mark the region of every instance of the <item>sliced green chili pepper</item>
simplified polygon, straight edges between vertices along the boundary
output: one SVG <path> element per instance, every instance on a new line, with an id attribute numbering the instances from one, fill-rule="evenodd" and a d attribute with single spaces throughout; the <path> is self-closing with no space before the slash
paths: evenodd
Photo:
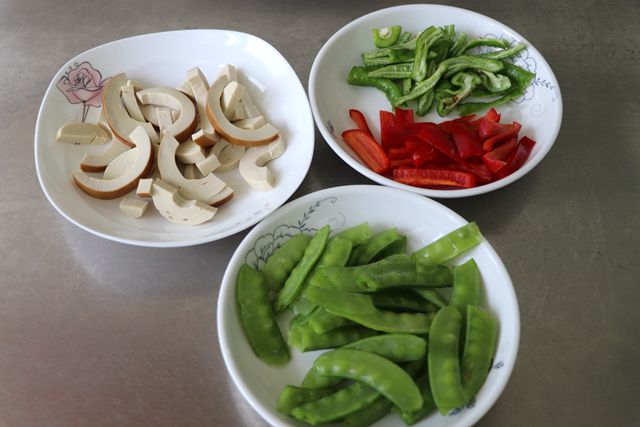
<path id="1" fill-rule="evenodd" d="M 277 402 L 276 409 L 280 412 L 289 415 L 293 409 L 306 403 L 318 400 L 323 397 L 333 393 L 333 389 L 309 389 L 290 385 L 286 385 L 279 397 Z"/>
<path id="2" fill-rule="evenodd" d="M 383 334 L 362 339 L 343 346 L 342 348 L 363 351 L 376 354 L 394 362 L 405 362 L 419 360 L 425 357 L 427 344 L 425 340 L 415 335 L 405 334 Z"/>
<path id="3" fill-rule="evenodd" d="M 509 43 L 505 40 L 493 38 L 478 38 L 466 41 L 460 49 L 460 54 L 461 54 L 471 49 L 482 46 L 490 47 L 494 47 L 504 49 L 508 47 Z"/>
<path id="4" fill-rule="evenodd" d="M 436 99 L 438 99 L 438 103 L 436 105 L 436 111 L 440 116 L 444 116 L 450 113 L 460 101 L 469 95 L 476 86 L 482 83 L 482 79 L 475 73 L 463 72 L 457 72 L 451 79 L 451 83 L 459 87 L 456 89 L 446 89 L 436 92 Z"/>
<path id="5" fill-rule="evenodd" d="M 429 334 L 428 371 L 431 389 L 434 400 L 441 414 L 445 415 L 451 410 L 464 405 L 466 401 L 463 392 L 460 373 L 458 343 L 462 319 L 460 314 L 454 307 L 448 306 L 439 310 L 435 317 Z"/>
<path id="6" fill-rule="evenodd" d="M 341 346 L 354 341 L 377 334 L 373 330 L 356 325 L 350 325 L 341 327 L 322 334 L 317 334 L 309 324 L 297 324 L 290 327 L 288 336 L 289 344 L 302 352 L 336 347 Z"/>
<path id="7" fill-rule="evenodd" d="M 403 96 L 409 93 L 410 92 L 412 87 L 413 81 L 411 78 L 403 78 L 401 84 L 401 91 Z"/>
<path id="8" fill-rule="evenodd" d="M 516 87 L 525 90 L 531 83 L 535 77 L 535 74 L 516 65 L 507 61 L 501 61 L 503 65 L 503 69 L 501 73 L 509 77 L 509 78 Z"/>
<path id="9" fill-rule="evenodd" d="M 372 78 L 368 76 L 367 70 L 363 67 L 354 66 L 351 70 L 347 79 L 348 83 L 352 85 L 363 86 L 369 86 L 374 87 L 384 92 L 391 104 L 394 105 L 401 96 L 401 90 L 392 80 L 380 78 Z"/>
<path id="10" fill-rule="evenodd" d="M 304 281 L 309 273 L 323 253 L 330 232 L 330 228 L 328 225 L 318 230 L 307 246 L 301 259 L 291 272 L 277 296 L 274 305 L 276 312 L 280 312 L 292 303 L 298 296 L 302 289 Z"/>
<path id="11" fill-rule="evenodd" d="M 512 88 L 499 98 L 495 100 L 487 102 L 466 102 L 458 104 L 457 109 L 458 113 L 463 116 L 475 113 L 487 109 L 497 107 L 520 97 L 524 94 L 524 89 L 512 86 Z"/>
<path id="12" fill-rule="evenodd" d="M 291 412 L 292 416 L 311 425 L 326 424 L 341 419 L 350 414 L 355 412 L 368 405 L 379 397 L 380 393 L 373 388 L 360 382 L 352 384 L 318 400 L 304 404 L 295 408 Z"/>
<path id="13" fill-rule="evenodd" d="M 462 265 L 453 267 L 453 287 L 449 305 L 457 309 L 460 314 L 466 317 L 467 305 L 479 305 L 481 296 L 481 279 L 480 272 L 474 259 L 470 259 Z"/>
<path id="14" fill-rule="evenodd" d="M 414 56 L 414 51 L 398 46 L 399 47 L 395 47 L 389 48 L 386 55 L 373 58 L 367 58 L 363 57 L 363 61 L 364 65 L 368 67 L 379 66 L 384 66 L 393 64 L 404 63 L 408 63 L 413 62 Z"/>
<path id="15" fill-rule="evenodd" d="M 346 349 L 336 349 L 323 354 L 315 360 L 314 367 L 323 375 L 339 377 L 365 383 L 386 397 L 405 412 L 419 409 L 423 402 L 419 389 L 413 380 L 402 368 L 385 358 L 375 354 L 362 351 Z"/>
<path id="16" fill-rule="evenodd" d="M 416 51 L 417 37 L 414 38 L 406 41 L 407 42 L 399 43 L 392 47 L 386 48 L 375 49 L 375 50 L 362 53 L 361 57 L 362 57 L 364 64 L 368 60 L 389 56 L 391 52 L 397 49 L 402 49 L 410 51 Z"/>
<path id="17" fill-rule="evenodd" d="M 435 93 L 432 89 L 418 98 L 418 103 L 416 113 L 419 116 L 423 116 L 427 114 L 431 108 L 433 104 L 435 97 Z"/>
<path id="18" fill-rule="evenodd" d="M 495 319 L 485 310 L 477 306 L 467 305 L 466 334 L 464 349 L 461 364 L 461 369 L 462 387 L 465 399 L 468 403 L 474 397 L 481 387 L 487 377 L 495 350 L 497 331 L 497 324 Z"/>
<path id="19" fill-rule="evenodd" d="M 399 37 L 397 42 L 398 44 L 402 44 L 407 42 L 412 39 L 413 35 L 411 32 L 407 31 L 402 31 L 402 32 Z"/>
<path id="20" fill-rule="evenodd" d="M 460 32 L 456 37 L 453 45 L 450 50 L 450 56 L 453 56 L 452 57 L 461 55 L 463 52 L 462 50 L 468 38 L 467 34 L 463 32 Z"/>
<path id="21" fill-rule="evenodd" d="M 398 40 L 402 32 L 402 27 L 399 25 L 393 25 L 393 26 L 381 28 L 382 29 L 372 29 L 373 37 L 374 41 L 374 45 L 379 48 L 384 48 L 389 47 L 395 44 Z"/>
<path id="22" fill-rule="evenodd" d="M 289 360 L 289 351 L 276 321 L 275 316 L 268 297 L 269 290 L 263 274 L 245 264 L 240 267 L 236 283 L 236 297 L 242 327 L 252 349 L 259 358 L 269 364 L 274 365 L 285 363 Z"/>
<path id="23" fill-rule="evenodd" d="M 377 233 L 371 237 L 368 241 L 356 247 L 352 252 L 349 260 L 348 265 L 362 265 L 367 264 L 384 249 L 403 237 L 400 235 L 395 228 L 390 228 Z"/>
<path id="24" fill-rule="evenodd" d="M 515 55 L 526 48 L 526 44 L 522 43 L 519 43 L 507 49 L 494 51 L 485 53 L 478 55 L 485 58 L 498 60 L 507 58 L 511 57 Z"/>
<path id="25" fill-rule="evenodd" d="M 443 264 L 451 260 L 457 256 L 479 244 L 482 240 L 482 236 L 476 222 L 471 222 L 445 235 L 413 253 L 412 256 L 414 259 L 433 264 Z"/>
<path id="26" fill-rule="evenodd" d="M 497 60 L 476 56 L 464 55 L 450 58 L 440 64 L 447 64 L 447 70 L 443 77 L 447 78 L 465 69 L 484 70 L 492 72 L 497 72 L 502 70 L 504 66 L 502 62 Z"/>
<path id="27" fill-rule="evenodd" d="M 442 29 L 431 26 L 420 33 L 416 45 L 415 57 L 413 63 L 412 74 L 411 76 L 414 81 L 419 82 L 425 79 L 427 72 L 427 62 L 429 50 L 432 45 L 444 35 L 444 31 Z"/>
<path id="28" fill-rule="evenodd" d="M 302 257 L 306 248 L 311 240 L 311 236 L 301 233 L 293 236 L 289 239 L 269 257 L 262 271 L 265 276 L 267 283 L 272 291 L 279 291 L 287 278 Z"/>
<path id="29" fill-rule="evenodd" d="M 447 65 L 442 62 L 431 76 L 420 82 L 415 85 L 411 91 L 407 94 L 403 96 L 396 97 L 391 103 L 394 107 L 398 107 L 407 102 L 417 98 L 426 93 L 434 87 L 447 69 Z"/>
<path id="30" fill-rule="evenodd" d="M 382 67 L 368 72 L 368 76 L 374 78 L 402 79 L 406 78 L 411 77 L 413 66 L 413 64 L 407 63 L 403 63 L 399 64 L 393 64 Z"/>
<path id="31" fill-rule="evenodd" d="M 480 70 L 480 77 L 482 80 L 482 84 L 489 92 L 496 93 L 501 93 L 506 91 L 511 88 L 511 83 L 510 79 L 506 76 L 501 74 L 496 74 L 489 72 L 485 70 Z"/>
<path id="32" fill-rule="evenodd" d="M 421 420 L 435 410 L 436 406 L 430 388 L 428 375 L 425 373 L 418 377 L 415 381 L 419 388 L 423 399 L 423 404 L 421 408 L 415 411 L 402 411 L 398 413 L 400 417 L 406 425 L 412 425 Z"/>

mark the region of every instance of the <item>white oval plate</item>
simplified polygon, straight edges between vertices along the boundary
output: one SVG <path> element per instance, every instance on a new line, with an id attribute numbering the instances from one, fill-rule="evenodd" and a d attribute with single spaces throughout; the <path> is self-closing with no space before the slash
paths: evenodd
<path id="1" fill-rule="evenodd" d="M 549 151 L 556 140 L 562 120 L 562 102 L 559 85 L 549 65 L 540 53 L 521 35 L 496 20 L 468 10 L 442 5 L 405 5 L 379 10 L 352 21 L 333 35 L 320 50 L 312 66 L 309 79 L 309 98 L 316 123 L 324 138 L 334 151 L 347 163 L 359 172 L 377 183 L 410 191 L 431 197 L 449 198 L 471 196 L 492 191 L 507 185 L 523 176 L 537 165 Z M 439 26 L 454 24 L 457 32 L 466 32 L 470 37 L 492 36 L 514 42 L 525 42 L 529 47 L 514 58 L 516 64 L 536 74 L 535 80 L 523 96 L 513 102 L 496 108 L 502 115 L 501 123 L 519 122 L 522 126 L 519 136 L 528 136 L 537 142 L 528 160 L 518 171 L 500 180 L 474 188 L 444 190 L 420 188 L 399 183 L 371 171 L 343 141 L 340 135 L 344 130 L 356 128 L 348 113 L 351 108 L 359 109 L 366 117 L 374 136 L 379 137 L 379 110 L 391 111 L 391 107 L 384 94 L 374 88 L 351 86 L 345 81 L 352 66 L 362 64 L 360 53 L 374 49 L 371 29 L 401 24 L 404 30 L 418 33 L 430 25 Z M 433 112 L 422 118 L 415 118 L 420 121 L 440 122 L 446 120 Z"/>
<path id="2" fill-rule="evenodd" d="M 167 247 L 186 246 L 213 241 L 238 232 L 254 224 L 285 202 L 299 186 L 308 171 L 314 149 L 314 125 L 306 94 L 295 72 L 283 56 L 267 42 L 248 34 L 224 30 L 190 30 L 149 34 L 115 41 L 84 52 L 67 62 L 55 76 L 45 94 L 38 117 L 35 134 L 35 163 L 40 184 L 52 205 L 67 219 L 84 229 L 99 236 L 119 242 L 144 246 Z M 246 86 L 256 104 L 274 126 L 279 129 L 287 144 L 287 150 L 282 156 L 269 164 L 278 182 L 273 190 L 266 192 L 253 191 L 242 179 L 236 169 L 218 175 L 235 190 L 234 198 L 220 208 L 212 220 L 199 226 L 192 227 L 173 224 L 161 217 L 152 205 L 141 219 L 126 218 L 119 210 L 119 200 L 97 200 L 80 191 L 72 182 L 71 172 L 78 168 L 82 156 L 88 152 L 101 152 L 105 146 L 77 146 L 54 142 L 56 130 L 64 123 L 81 120 L 84 111 L 88 122 L 97 122 L 99 109 L 91 106 L 91 101 L 72 104 L 56 85 L 66 77 L 76 77 L 78 64 L 83 69 L 87 62 L 100 73 L 103 80 L 120 72 L 126 72 L 129 77 L 147 85 L 175 87 L 184 81 L 189 68 L 198 66 L 209 80 L 214 80 L 223 64 L 233 64 L 239 69 L 239 81 Z M 88 98 L 87 92 L 78 95 Z"/>
<path id="3" fill-rule="evenodd" d="M 285 384 L 299 385 L 305 374 L 321 351 L 301 353 L 291 348 L 291 361 L 283 367 L 270 367 L 254 355 L 242 331 L 238 316 L 235 292 L 236 275 L 244 262 L 260 269 L 273 251 L 294 234 L 312 232 L 329 223 L 333 232 L 367 221 L 374 230 L 395 227 L 408 237 L 408 249 L 414 250 L 467 223 L 462 217 L 435 201 L 415 194 L 381 186 L 365 185 L 330 188 L 309 194 L 284 205 L 256 226 L 243 240 L 234 254 L 224 274 L 217 305 L 218 334 L 223 357 L 231 376 L 245 398 L 264 419 L 275 426 L 297 425 L 294 420 L 276 411 L 276 401 Z M 461 263 L 472 257 L 478 264 L 484 283 L 483 306 L 488 308 L 498 320 L 499 334 L 494 363 L 485 383 L 472 404 L 445 416 L 434 414 L 417 425 L 424 427 L 468 426 L 480 419 L 496 401 L 506 384 L 515 364 L 519 341 L 519 311 L 516 297 L 509 275 L 499 257 L 487 241 L 483 240 L 480 244 L 454 262 Z M 390 414 L 375 426 L 403 426 L 401 420 L 394 414 Z M 285 336 L 288 329 L 286 319 L 280 319 L 280 326 Z"/>

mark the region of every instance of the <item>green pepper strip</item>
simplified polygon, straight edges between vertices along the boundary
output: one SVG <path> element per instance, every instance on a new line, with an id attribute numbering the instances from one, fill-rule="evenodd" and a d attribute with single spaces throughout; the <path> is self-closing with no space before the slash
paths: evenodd
<path id="1" fill-rule="evenodd" d="M 405 43 L 412 39 L 413 35 L 411 32 L 407 31 L 403 31 L 399 37 L 397 43 L 400 44 Z"/>
<path id="2" fill-rule="evenodd" d="M 443 236 L 437 240 L 416 251 L 412 255 L 413 259 L 432 264 L 443 264 L 451 260 L 457 256 L 479 244 L 482 240 L 482 236 L 476 222 L 471 222 Z"/>
<path id="3" fill-rule="evenodd" d="M 388 48 L 384 48 L 378 49 L 371 51 L 362 53 L 361 58 L 362 56 L 363 61 L 389 56 L 393 50 L 398 49 L 403 49 L 411 51 L 415 51 L 418 38 L 416 37 L 403 43 L 396 44 L 395 46 Z"/>
<path id="4" fill-rule="evenodd" d="M 374 41 L 374 45 L 379 48 L 384 48 L 389 47 L 395 44 L 398 40 L 402 32 L 401 26 L 397 25 L 393 25 L 393 26 L 381 28 L 382 29 L 372 29 L 373 37 Z"/>
<path id="5" fill-rule="evenodd" d="M 275 316 L 268 297 L 268 289 L 263 274 L 243 263 L 238 274 L 236 284 L 236 297 L 241 325 L 252 349 L 257 356 L 268 364 L 273 365 L 283 364 L 289 360 L 289 351 L 276 321 Z"/>
<path id="6" fill-rule="evenodd" d="M 427 60 L 430 47 L 445 34 L 442 29 L 431 26 L 420 33 L 417 40 L 415 56 L 413 63 L 412 75 L 411 76 L 414 81 L 419 82 L 424 79 L 427 73 Z"/>
<path id="7" fill-rule="evenodd" d="M 368 72 L 369 77 L 377 78 L 400 79 L 411 77 L 413 68 L 413 64 L 407 63 L 403 63 L 401 64 L 393 64 L 382 67 Z"/>
<path id="8" fill-rule="evenodd" d="M 461 54 L 471 49 L 482 46 L 490 47 L 494 47 L 498 48 L 505 49 L 509 46 L 509 43 L 505 40 L 493 38 L 476 38 L 478 39 L 467 40 L 464 44 L 460 49 L 460 54 Z"/>
<path id="9" fill-rule="evenodd" d="M 479 55 L 479 56 L 490 59 L 499 60 L 511 57 L 523 50 L 527 47 L 525 43 L 519 43 L 507 49 L 500 50 L 484 53 Z"/>
<path id="10" fill-rule="evenodd" d="M 496 93 L 501 93 L 506 91 L 511 88 L 511 82 L 509 78 L 505 75 L 492 73 L 485 70 L 480 70 L 480 77 L 482 80 L 482 84 L 489 92 Z"/>
<path id="11" fill-rule="evenodd" d="M 399 47 L 388 48 L 390 49 L 386 55 L 373 58 L 363 58 L 363 62 L 365 66 L 383 66 L 392 64 L 413 62 L 414 56 L 414 51 L 407 49 Z"/>
<path id="12" fill-rule="evenodd" d="M 366 68 L 358 66 L 354 66 L 348 75 L 347 82 L 352 85 L 374 87 L 382 91 L 392 105 L 396 105 L 398 99 L 402 96 L 400 88 L 390 79 L 378 78 L 372 78 L 368 76 Z"/>
<path id="13" fill-rule="evenodd" d="M 317 231 L 311 240 L 298 264 L 294 267 L 277 296 L 274 305 L 276 312 L 281 312 L 293 302 L 297 298 L 301 291 L 306 278 L 322 254 L 326 245 L 331 228 L 327 225 Z"/>
<path id="14" fill-rule="evenodd" d="M 448 89 L 443 89 L 440 93 L 436 93 L 436 99 L 440 98 L 438 101 L 436 108 L 437 113 L 442 117 L 450 113 L 462 99 L 469 95 L 476 86 L 482 83 L 482 79 L 475 73 L 459 72 L 452 77 L 451 82 L 460 88 L 456 90 Z"/>
<path id="15" fill-rule="evenodd" d="M 455 41 L 449 52 L 451 57 L 459 56 L 463 53 L 462 50 L 468 38 L 467 34 L 463 32 L 461 32 L 456 36 Z"/>

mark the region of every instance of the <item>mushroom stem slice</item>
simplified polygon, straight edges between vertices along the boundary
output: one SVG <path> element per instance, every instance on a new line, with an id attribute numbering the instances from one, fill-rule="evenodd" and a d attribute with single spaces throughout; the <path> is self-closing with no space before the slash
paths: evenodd
<path id="1" fill-rule="evenodd" d="M 230 170 L 236 167 L 244 154 L 246 148 L 243 146 L 231 144 L 226 141 L 222 140 L 212 148 L 210 154 L 216 156 L 221 163 L 217 170 L 217 171 L 222 172 Z"/>
<path id="2" fill-rule="evenodd" d="M 168 134 L 174 137 L 181 142 L 189 138 L 195 129 L 196 125 L 196 111 L 193 102 L 183 93 L 176 89 L 165 87 L 157 87 L 142 90 L 136 93 L 139 100 L 143 105 L 152 104 L 164 106 L 174 110 L 180 111 L 179 118 L 162 132 Z"/>
<path id="3" fill-rule="evenodd" d="M 141 217 L 147 209 L 149 202 L 138 199 L 134 197 L 127 196 L 122 199 L 119 205 L 120 210 L 125 216 L 136 219 Z"/>
<path id="4" fill-rule="evenodd" d="M 86 172 L 103 172 L 111 161 L 124 152 L 131 149 L 131 147 L 125 144 L 116 138 L 110 143 L 104 151 L 98 154 L 85 154 L 80 163 L 80 169 Z"/>
<path id="5" fill-rule="evenodd" d="M 195 143 L 191 138 L 179 145 L 176 151 L 176 157 L 181 163 L 186 164 L 194 164 L 198 162 L 202 161 L 206 158 L 205 154 L 205 150 L 199 145 Z"/>
<path id="6" fill-rule="evenodd" d="M 84 122 L 64 123 L 58 130 L 56 134 L 56 142 L 78 144 L 103 144 L 109 141 L 110 135 L 98 125 Z"/>
<path id="7" fill-rule="evenodd" d="M 152 199 L 155 206 L 163 217 L 172 222 L 185 225 L 199 225 L 211 219 L 215 214 L 217 209 L 198 200 L 189 200 L 184 198 L 178 193 L 178 189 L 160 179 L 153 182 Z"/>
<path id="8" fill-rule="evenodd" d="M 258 147 L 252 147 L 248 149 L 240 161 L 239 166 L 239 171 L 244 180 L 253 188 L 260 191 L 267 191 L 273 188 L 275 180 L 270 170 L 264 165 L 268 162 L 282 155 L 286 148 L 286 144 L 282 138 L 279 138 L 269 144 Z"/>

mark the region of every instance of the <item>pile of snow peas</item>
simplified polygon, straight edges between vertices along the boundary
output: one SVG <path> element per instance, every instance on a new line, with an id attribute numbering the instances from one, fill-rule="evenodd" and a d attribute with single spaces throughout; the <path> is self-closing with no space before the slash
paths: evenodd
<path id="1" fill-rule="evenodd" d="M 483 384 L 492 362 L 496 343 L 497 321 L 481 306 L 482 282 L 478 267 L 473 259 L 451 267 L 455 258 L 480 243 L 483 237 L 474 221 L 465 225 L 412 253 L 407 253 L 407 237 L 394 228 L 375 232 L 366 222 L 332 235 L 328 225 L 309 235 L 301 233 L 291 237 L 269 257 L 261 271 L 246 265 L 241 266 L 236 283 L 236 296 L 242 328 L 255 354 L 267 364 L 280 365 L 290 360 L 289 345 L 302 352 L 328 349 L 315 360 L 299 386 L 287 384 L 275 404 L 279 411 L 313 426 L 340 421 L 346 426 L 367 426 L 393 411 L 409 426 L 437 410 L 444 414 L 469 403 Z M 286 341 L 278 325 L 277 317 L 288 309 L 293 312 Z"/>
<path id="2" fill-rule="evenodd" d="M 410 108 L 408 103 L 415 101 L 417 115 L 424 116 L 435 106 L 436 112 L 442 117 L 456 109 L 460 115 L 466 115 L 503 104 L 521 96 L 534 79 L 534 74 L 510 62 L 511 58 L 527 47 L 523 42 L 511 45 L 505 40 L 487 37 L 470 39 L 465 32 L 457 33 L 453 24 L 442 27 L 430 26 L 415 36 L 407 31 L 402 31 L 400 26 L 395 25 L 386 29 L 374 30 L 374 43 L 377 49 L 362 53 L 363 66 L 353 66 L 347 78 L 348 84 L 374 87 L 384 92 L 393 107 Z M 488 47 L 497 49 L 482 53 L 477 52 L 477 47 Z M 381 33 L 388 36 L 382 40 Z"/>

